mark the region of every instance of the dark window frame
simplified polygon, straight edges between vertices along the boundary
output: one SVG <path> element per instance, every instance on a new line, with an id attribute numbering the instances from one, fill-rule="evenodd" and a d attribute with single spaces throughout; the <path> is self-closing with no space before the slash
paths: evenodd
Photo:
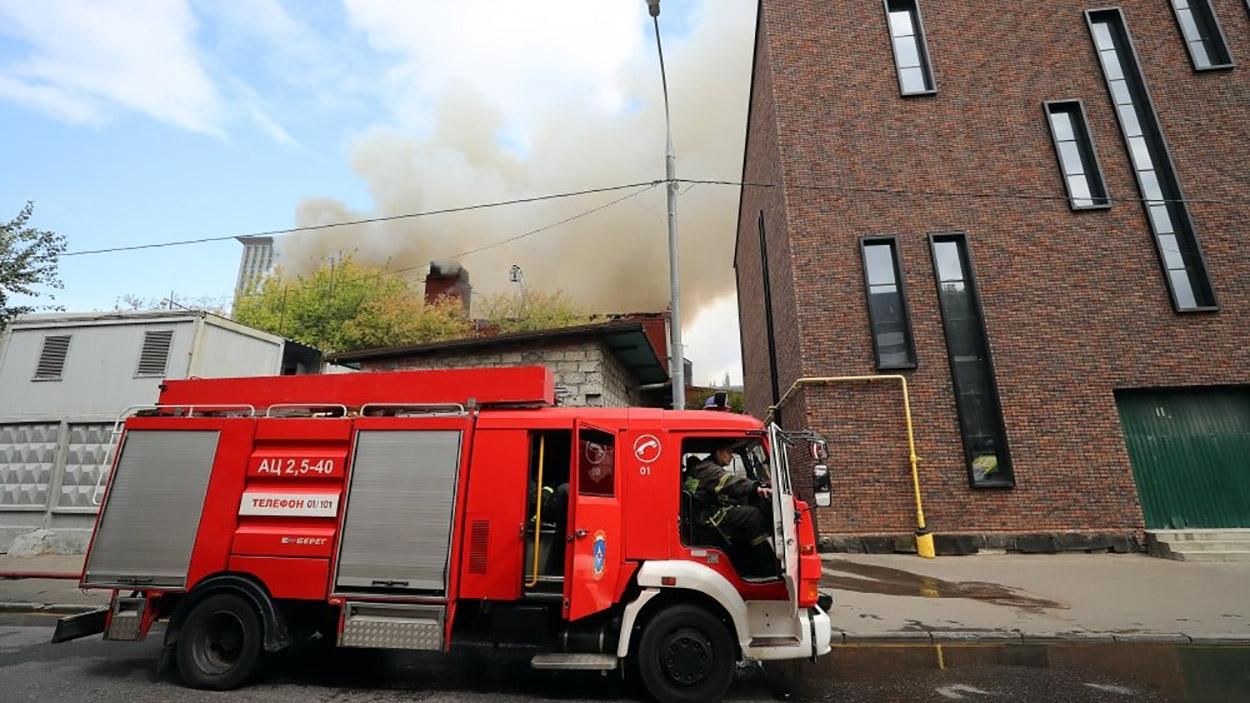
<path id="1" fill-rule="evenodd" d="M 1216 13 L 1209 0 L 1187 0 L 1188 8 L 1196 23 L 1205 24 L 1212 33 L 1211 39 L 1221 53 L 1220 61 L 1216 61 L 1214 56 L 1210 57 L 1212 65 L 1200 66 L 1190 41 L 1185 35 L 1180 15 L 1180 11 L 1173 0 L 1169 0 L 1180 38 L 1190 58 L 1194 72 L 1226 70 L 1235 67 L 1236 63 L 1232 56 L 1224 31 Z M 1197 17 L 1195 6 L 1201 7 L 1202 18 Z"/>
<path id="2" fill-rule="evenodd" d="M 775 325 L 771 289 L 771 276 L 768 256 L 767 235 L 764 212 L 760 210 L 758 220 L 762 278 L 769 361 L 769 367 L 772 398 L 771 406 L 776 406 L 780 401 L 780 390 L 778 366 L 775 337 Z"/>
<path id="3" fill-rule="evenodd" d="M 1141 60 L 1122 10 L 1116 6 L 1088 9 L 1084 13 L 1095 63 L 1104 79 L 1104 85 L 1122 137 L 1121 141 L 1141 199 L 1143 211 L 1174 313 L 1179 314 L 1218 312 L 1220 308 L 1218 295 L 1209 273 L 1210 268 L 1188 207 L 1184 207 L 1185 196 L 1168 143 L 1158 122 L 1158 115 L 1150 88 L 1141 71 Z M 1129 90 L 1136 93 L 1134 100 L 1140 99 L 1149 114 L 1151 124 L 1139 124 L 1143 138 L 1162 154 L 1175 195 L 1182 202 L 1177 211 L 1180 226 L 1193 243 L 1211 299 L 1212 304 L 1183 308 L 1178 305 L 1178 297 L 1170 276 L 1165 253 L 1160 245 L 1158 234 L 1151 219 L 1149 204 L 1146 199 L 1146 190 L 1135 162 L 1129 141 L 1129 130 L 1116 102 L 1111 79 L 1103 65 L 1094 30 L 1095 16 L 1112 13 L 1117 16 L 1127 52 L 1137 73 L 1137 80 L 1129 83 Z"/>
<path id="4" fill-rule="evenodd" d="M 910 97 L 937 95 L 938 89 L 938 84 L 934 70 L 921 8 L 919 0 L 903 0 L 911 3 L 914 10 L 913 22 L 921 66 L 928 83 L 931 87 L 922 91 L 907 91 L 904 85 L 900 74 L 899 57 L 895 47 L 895 39 L 890 22 L 890 0 L 882 0 L 882 5 L 885 15 L 885 24 L 890 47 L 895 77 L 899 87 L 900 96 L 905 98 Z"/>
<path id="5" fill-rule="evenodd" d="M 1045 100 L 1042 105 L 1044 115 L 1057 161 L 1060 176 L 1067 194 L 1069 207 L 1074 211 L 1105 210 L 1111 208 L 1112 200 L 1108 190 L 1100 159 L 1089 128 L 1089 121 L 1083 100 L 1079 99 Z M 1074 125 L 1074 137 L 1082 157 L 1094 170 L 1093 174 L 1086 173 L 1085 177 L 1091 186 L 1090 205 L 1078 205 L 1076 196 L 1071 189 L 1062 156 L 1059 137 L 1054 128 L 1052 117 L 1052 108 L 1066 108 L 1073 105 L 1081 121 L 1080 125 Z M 1097 192 L 1093 187 L 1092 176 L 1097 178 Z"/>
<path id="6" fill-rule="evenodd" d="M 910 311 L 901 261 L 897 235 L 866 235 L 859 238 L 859 248 L 864 281 L 865 300 L 874 353 L 876 370 L 913 370 L 918 368 L 918 358 L 910 315 Z M 867 246 L 886 244 L 890 246 L 892 263 L 894 268 L 895 282 L 901 302 L 906 343 L 910 352 L 911 362 L 903 364 L 886 364 L 882 362 L 871 301 L 871 285 L 868 271 Z"/>
<path id="7" fill-rule="evenodd" d="M 1016 484 L 1007 430 L 988 331 L 978 284 L 975 275 L 975 264 L 967 233 L 961 230 L 928 232 L 929 249 L 938 302 L 951 377 L 953 394 L 960 427 L 960 436 L 970 489 L 984 489 L 1014 488 Z M 961 251 L 963 258 L 960 265 L 964 267 L 964 282 L 979 320 L 984 347 L 988 379 L 998 426 L 997 439 L 1002 449 L 1001 453 L 1000 478 L 979 482 L 975 480 L 972 464 L 973 457 L 967 442 L 967 421 L 959 400 L 959 382 L 956 370 L 956 362 L 948 335 L 949 326 L 944 308 L 941 303 L 942 281 L 934 244 L 946 241 L 962 241 Z"/>

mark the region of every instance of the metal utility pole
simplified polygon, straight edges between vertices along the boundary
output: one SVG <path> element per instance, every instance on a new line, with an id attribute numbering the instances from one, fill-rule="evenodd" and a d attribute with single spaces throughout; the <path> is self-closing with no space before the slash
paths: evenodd
<path id="1" fill-rule="evenodd" d="M 658 21 L 660 0 L 647 0 L 649 12 L 653 20 L 661 73 L 665 111 L 666 133 L 666 152 L 665 156 L 667 195 L 668 239 L 670 270 L 671 313 L 669 350 L 670 360 L 670 375 L 672 382 L 672 409 L 677 410 L 685 409 L 685 388 L 684 357 L 681 332 L 680 295 L 677 220 L 677 185 L 675 167 L 675 154 L 673 146 L 666 76 Z"/>

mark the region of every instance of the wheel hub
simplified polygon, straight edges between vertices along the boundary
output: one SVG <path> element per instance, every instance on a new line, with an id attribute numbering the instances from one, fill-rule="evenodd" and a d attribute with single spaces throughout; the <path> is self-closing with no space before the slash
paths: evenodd
<path id="1" fill-rule="evenodd" d="M 714 661 L 712 644 L 702 633 L 690 628 L 682 628 L 669 634 L 664 640 L 660 649 L 660 658 L 663 669 L 667 676 L 676 683 L 689 686 L 698 683 L 706 678 L 712 670 Z"/>
<path id="2" fill-rule="evenodd" d="M 229 669 L 239 661 L 243 649 L 244 637 L 243 623 L 232 613 L 222 611 L 211 614 L 195 645 L 195 658 L 202 670 L 211 673 L 221 673 Z"/>

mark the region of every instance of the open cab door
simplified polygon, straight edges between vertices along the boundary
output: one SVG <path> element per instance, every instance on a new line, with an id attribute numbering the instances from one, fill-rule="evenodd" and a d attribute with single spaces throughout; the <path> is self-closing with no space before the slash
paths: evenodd
<path id="1" fill-rule="evenodd" d="M 771 455 L 772 501 L 774 533 L 774 547 L 793 610 L 798 612 L 798 588 L 799 562 L 796 512 L 787 456 L 787 445 L 780 429 L 776 424 L 769 424 L 769 448 Z"/>
<path id="2" fill-rule="evenodd" d="M 622 559 L 620 502 L 617 475 L 617 434 L 579 421 L 575 424 L 570 483 L 570 511 L 564 587 L 564 615 L 570 622 L 612 607 L 615 602 L 615 591 Z"/>

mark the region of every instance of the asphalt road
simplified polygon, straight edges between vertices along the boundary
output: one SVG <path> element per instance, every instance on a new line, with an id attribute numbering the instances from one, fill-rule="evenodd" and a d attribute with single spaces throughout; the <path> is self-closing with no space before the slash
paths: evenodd
<path id="1" fill-rule="evenodd" d="M 468 652 L 449 656 L 311 648 L 273 657 L 265 677 L 248 687 L 225 695 L 181 688 L 174 673 L 157 675 L 158 636 L 140 644 L 104 642 L 95 637 L 58 645 L 48 643 L 52 625 L 30 616 L 19 625 L 0 625 L 0 701 L 131 703 L 229 701 L 372 703 L 422 701 L 633 700 L 638 695 L 612 675 L 532 671 L 524 657 Z M 1104 644 L 1100 645 L 890 646 L 841 647 L 817 664 L 793 663 L 772 667 L 744 666 L 730 698 L 737 701 L 1048 701 L 1250 701 L 1250 648 Z"/>

